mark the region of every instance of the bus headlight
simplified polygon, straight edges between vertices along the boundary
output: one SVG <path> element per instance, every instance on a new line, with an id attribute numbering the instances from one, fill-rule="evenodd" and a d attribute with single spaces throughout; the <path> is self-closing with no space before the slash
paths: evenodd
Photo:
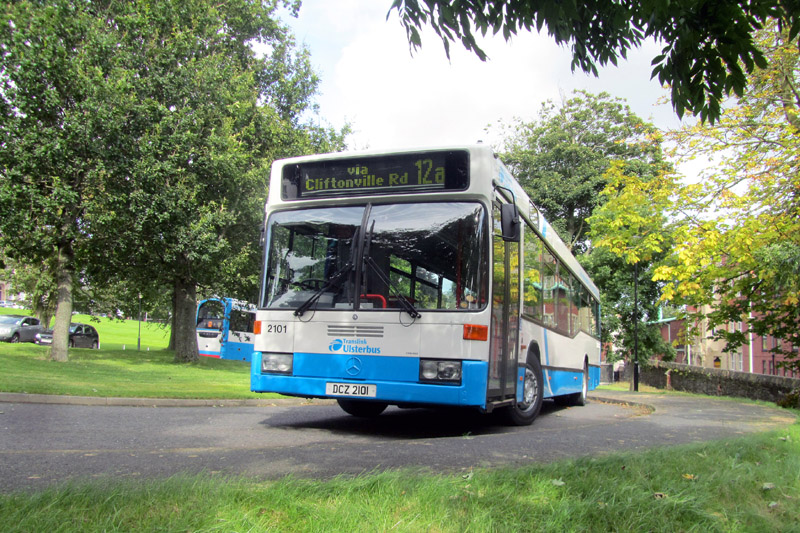
<path id="1" fill-rule="evenodd" d="M 265 373 L 276 373 L 291 374 L 293 369 L 293 353 L 273 353 L 265 352 L 262 356 L 262 361 L 261 370 Z"/>
<path id="2" fill-rule="evenodd" d="M 461 361 L 445 360 L 423 360 L 420 360 L 420 381 L 453 383 L 460 384 L 462 376 L 462 365 Z"/>

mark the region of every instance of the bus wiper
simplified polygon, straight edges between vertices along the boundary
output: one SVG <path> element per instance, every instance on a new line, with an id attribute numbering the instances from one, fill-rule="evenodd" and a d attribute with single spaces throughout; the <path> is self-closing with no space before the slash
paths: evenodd
<path id="1" fill-rule="evenodd" d="M 318 289 L 304 302 L 294 312 L 294 316 L 301 317 L 321 296 L 325 292 L 331 288 L 338 287 L 339 284 L 345 277 L 354 268 L 356 255 L 356 243 L 359 237 L 360 232 L 360 228 L 357 228 L 354 233 L 351 246 L 351 254 L 348 262 L 340 269 L 335 272 L 330 277 L 326 283 Z"/>
<path id="2" fill-rule="evenodd" d="M 406 312 L 414 319 L 420 318 L 422 316 L 415 307 L 400 291 L 390 278 L 383 273 L 380 268 L 371 257 L 369 253 L 373 234 L 374 222 L 366 236 L 366 241 L 363 259 L 366 264 L 371 267 L 380 280 L 389 287 L 397 298 L 402 308 Z"/>
<path id="3" fill-rule="evenodd" d="M 327 291 L 332 288 L 337 286 L 345 276 L 353 269 L 353 262 L 348 262 L 339 270 L 335 272 L 325 284 L 318 289 L 294 311 L 294 316 L 300 317 Z"/>

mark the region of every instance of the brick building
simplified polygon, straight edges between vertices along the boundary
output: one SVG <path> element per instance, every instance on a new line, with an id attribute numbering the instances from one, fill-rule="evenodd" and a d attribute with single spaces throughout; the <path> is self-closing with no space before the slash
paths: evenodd
<path id="1" fill-rule="evenodd" d="M 706 320 L 701 320 L 692 339 L 687 339 L 685 323 L 685 319 L 669 318 L 658 321 L 662 337 L 676 348 L 677 355 L 674 362 L 709 368 L 716 368 L 760 374 L 775 375 L 800 378 L 800 372 L 779 368 L 777 364 L 785 359 L 784 354 L 775 354 L 769 351 L 783 341 L 770 336 L 764 337 L 748 332 L 748 325 L 746 321 L 727 324 L 728 331 L 743 331 L 749 340 L 734 353 L 724 353 L 725 342 L 711 339 L 713 332 L 708 330 Z M 797 353 L 798 347 L 783 343 L 784 350 L 791 348 Z"/>

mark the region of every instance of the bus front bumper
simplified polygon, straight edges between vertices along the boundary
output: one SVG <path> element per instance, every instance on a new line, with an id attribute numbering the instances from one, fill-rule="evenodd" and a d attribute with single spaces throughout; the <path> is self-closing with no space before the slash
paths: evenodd
<path id="1" fill-rule="evenodd" d="M 262 373 L 262 352 L 254 352 L 251 361 L 251 390 L 255 392 L 270 392 L 310 398 L 345 398 L 385 402 L 391 404 L 421 404 L 476 407 L 485 409 L 488 371 L 487 362 L 462 360 L 462 375 L 460 383 L 443 383 L 421 382 L 419 375 L 420 359 L 415 357 L 359 356 L 356 361 L 345 355 L 295 353 L 293 357 L 293 374 Z M 338 390 L 370 391 L 371 396 L 359 395 L 330 394 L 331 389 Z M 357 365 L 358 378 L 349 376 Z M 352 387 L 342 387 L 337 385 L 349 385 Z M 375 387 L 362 387 L 369 384 Z"/>

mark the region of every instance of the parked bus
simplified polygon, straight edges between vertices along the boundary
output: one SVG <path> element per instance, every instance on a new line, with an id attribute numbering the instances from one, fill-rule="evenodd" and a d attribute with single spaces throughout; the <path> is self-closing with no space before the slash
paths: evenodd
<path id="1" fill-rule="evenodd" d="M 197 336 L 199 355 L 224 359 L 240 360 L 250 362 L 253 352 L 255 312 L 255 306 L 246 302 L 229 298 L 211 298 L 200 301 L 197 312 Z"/>
<path id="2" fill-rule="evenodd" d="M 582 406 L 589 391 L 600 383 L 599 290 L 489 146 L 479 145 L 414 151 L 328 154 L 275 161 L 265 213 L 262 287 L 255 326 L 255 348 L 251 368 L 251 390 L 312 398 L 335 398 L 345 411 L 356 416 L 376 416 L 388 406 L 471 406 L 483 412 L 499 411 L 513 424 L 528 425 L 536 418 L 545 397 Z"/>

